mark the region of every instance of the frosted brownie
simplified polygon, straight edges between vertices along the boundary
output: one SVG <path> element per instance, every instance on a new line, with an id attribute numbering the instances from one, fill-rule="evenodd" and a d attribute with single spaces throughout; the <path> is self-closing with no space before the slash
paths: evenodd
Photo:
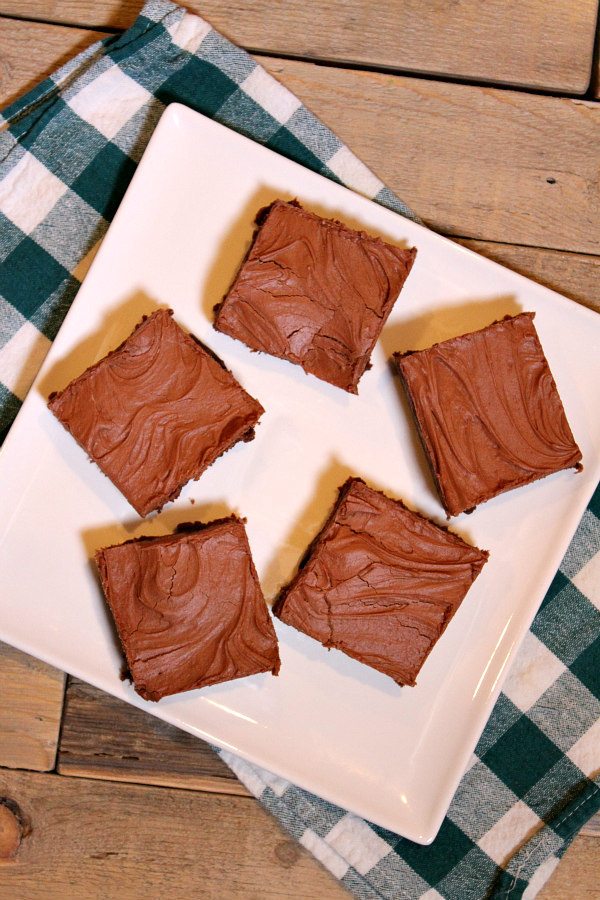
<path id="1" fill-rule="evenodd" d="M 321 379 L 356 395 L 360 377 L 368 366 L 373 348 L 410 271 L 416 255 L 416 249 L 402 249 L 349 227 L 336 220 L 321 218 L 293 202 L 278 200 L 258 214 L 254 241 L 227 296 L 215 309 L 215 328 L 243 342 L 252 349 L 288 360 Z"/>
<path id="2" fill-rule="evenodd" d="M 581 453 L 572 435 L 557 388 L 533 323 L 534 313 L 527 312 L 512 317 L 508 316 L 478 331 L 447 340 L 422 351 L 394 354 L 394 359 L 405 387 L 442 502 L 449 516 L 472 510 L 481 503 L 503 492 L 537 480 L 558 470 L 581 467 Z"/>
<path id="3" fill-rule="evenodd" d="M 95 555 L 105 596 L 112 614 L 136 691 L 146 699 L 156 701 L 168 695 L 264 672 L 278 673 L 280 664 L 276 636 L 254 567 L 244 526 L 241 520 L 230 517 L 169 536 L 133 540 L 101 550 Z"/>
<path id="4" fill-rule="evenodd" d="M 418 673 L 487 560 L 488 553 L 468 544 L 458 536 L 405 507 L 403 503 L 370 488 L 360 478 L 351 478 L 341 487 L 338 500 L 326 524 L 309 549 L 295 578 L 280 594 L 272 612 L 280 619 L 330 648 L 335 648 L 389 676 L 400 685 L 415 685 Z"/>
<path id="5" fill-rule="evenodd" d="M 249 396 L 220 360 L 172 320 L 172 310 L 159 310 L 142 321 L 121 345 L 70 383 L 65 389 L 49 396 L 49 408 L 142 517 L 175 499 L 188 481 L 197 478 L 225 451 L 238 441 L 254 437 L 253 428 L 264 410 L 258 401 Z"/>

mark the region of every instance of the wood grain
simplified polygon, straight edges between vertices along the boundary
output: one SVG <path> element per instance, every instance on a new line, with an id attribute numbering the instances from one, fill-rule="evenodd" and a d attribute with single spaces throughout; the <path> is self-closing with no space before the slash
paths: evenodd
<path id="1" fill-rule="evenodd" d="M 347 896 L 345 890 L 253 800 L 162 788 L 153 788 L 4 770 L 0 772 L 0 797 L 9 798 L 29 833 L 22 839 L 14 860 L 2 864 L 0 879 L 0 898 L 36 900 L 103 900 L 117 897 L 121 900 L 145 900 L 165 895 L 187 898 L 305 898 L 309 900 L 328 900 Z"/>
<path id="2" fill-rule="evenodd" d="M 59 770 L 62 774 L 160 784 L 231 793 L 235 787 L 244 790 L 206 744 L 77 680 L 71 680 L 68 688 L 59 757 Z M 540 896 L 542 900 L 566 900 L 565 885 L 579 891 L 568 898 L 591 897 L 596 873 L 600 864 L 600 813 L 587 824 L 555 874 Z"/>
<path id="3" fill-rule="evenodd" d="M 59 758 L 59 770 L 62 774 L 160 784 L 231 793 L 235 785 L 244 790 L 207 745 L 77 680 L 73 680 L 68 687 Z M 600 860 L 600 813 L 587 824 L 541 896 L 541 900 L 564 900 L 568 897 L 591 897 Z M 564 892 L 568 885 L 578 893 L 569 895 Z"/>
<path id="4" fill-rule="evenodd" d="M 585 93 L 590 77 L 598 0 L 553 0 L 552 4 L 542 0 L 467 0 L 424 3 L 419 0 L 391 0 L 377 5 L 367 0 L 344 0 L 344 4 L 320 0 L 305 5 L 292 0 L 254 0 L 252 4 L 229 0 L 188 0 L 187 7 L 196 11 L 235 42 L 258 51 L 440 75 L 574 93 Z M 27 16 L 94 27 L 129 27 L 142 6 L 141 0 L 29 0 L 25 5 Z M 23 16 L 23 0 L 0 0 L 0 12 Z"/>
<path id="5" fill-rule="evenodd" d="M 598 864 L 600 867 L 600 811 L 596 815 L 591 818 L 581 830 L 581 834 L 587 836 L 596 838 L 598 841 L 598 847 L 596 851 L 598 854 Z"/>
<path id="6" fill-rule="evenodd" d="M 45 771 L 51 770 L 54 766 L 59 733 L 64 691 L 64 675 L 55 669 L 4 644 L 0 644 L 0 679 L 1 691 L 0 714 L 0 766 Z"/>
<path id="7" fill-rule="evenodd" d="M 436 230 L 460 236 L 596 254 L 600 245 L 600 186 L 598 178 L 600 135 L 600 103 L 530 95 L 511 91 L 435 82 L 375 73 L 328 68 L 325 77 L 320 67 L 309 63 L 264 59 L 265 66 L 291 89 L 349 145 L 357 155 Z"/>
<path id="8" fill-rule="evenodd" d="M 175 896 L 221 898 L 302 898 L 306 900 L 326 900 L 348 896 L 340 886 L 252 800 L 166 789 L 151 788 L 0 770 L 0 795 L 17 814 L 22 835 L 13 860 L 1 864 L 0 898 L 26 897 L 30 900 L 95 900 L 117 896 L 122 900 L 144 900 L 161 894 L 166 883 Z M 540 900 L 591 900 L 598 897 L 598 841 L 580 834 L 540 895 Z"/>
<path id="9" fill-rule="evenodd" d="M 0 797 L 13 798 L 22 812 L 15 859 L 2 864 L 0 898 L 149 897 L 171 886 L 183 896 L 329 898 L 347 894 L 247 796 L 214 796 L 246 791 L 206 745 L 75 680 L 69 689 L 59 761 L 60 773 L 80 778 L 0 771 Z M 479 252 L 595 308 L 600 308 L 599 249 L 598 136 L 600 105 L 331 68 L 266 58 L 263 62 L 318 113 L 429 222 Z M 190 4 L 236 41 L 260 51 L 530 85 L 576 93 L 585 90 L 591 67 L 590 25 L 598 9 L 596 0 L 542 4 L 540 0 L 417 4 L 417 0 L 395 0 L 376 9 L 364 0 L 349 0 L 333 14 L 326 0 L 304 7 L 294 1 L 246 4 L 195 0 Z M 0 681 L 4 687 L 0 715 L 0 766 L 47 770 L 54 764 L 63 692 L 63 674 L 0 645 Z M 0 19 L 0 105 L 8 102 L 100 36 L 91 30 Z M 600 814 L 585 826 L 539 897 L 546 900 L 600 898 Z M 26 15 L 97 26 L 128 26 L 141 6 L 141 0 L 27 0 Z M 21 0 L 0 0 L 0 13 L 25 14 Z M 113 782 L 138 781 L 170 786 L 156 789 Z M 1 822 L 7 840 L 14 837 Z"/>
<path id="10" fill-rule="evenodd" d="M 0 108 L 10 103 L 20 95 L 31 88 L 83 49 L 106 35 L 87 30 L 75 29 L 7 19 L 0 19 Z"/>
<path id="11" fill-rule="evenodd" d="M 38 78 L 45 76 L 69 55 L 69 47 L 74 51 L 98 39 L 98 33 L 25 22 L 4 22 L 7 28 L 0 33 L 0 105 L 7 103 Z M 566 255 L 552 250 L 490 242 L 465 240 L 467 246 L 592 308 L 600 309 L 600 259 L 592 255 L 571 253 Z"/>
<path id="12" fill-rule="evenodd" d="M 205 742 L 76 679 L 69 679 L 64 712 L 58 761 L 58 770 L 61 774 L 201 790 L 248 796 L 246 789 Z"/>
<path id="13" fill-rule="evenodd" d="M 600 243 L 600 185 L 598 177 L 600 137 L 600 104 L 373 73 L 321 67 L 315 64 L 264 58 L 265 65 L 312 108 L 372 168 L 435 229 L 448 234 L 491 241 L 596 254 Z M 62 39 L 71 41 L 75 33 L 83 43 L 96 38 L 85 31 L 13 21 L 9 32 L 0 31 L 0 62 L 6 74 L 2 88 L 5 95 L 18 93 L 23 85 L 51 69 Z"/>
<path id="14" fill-rule="evenodd" d="M 597 840 L 580 834 L 575 839 L 545 886 L 537 896 L 537 900 L 598 900 L 600 896 L 600 854 Z"/>

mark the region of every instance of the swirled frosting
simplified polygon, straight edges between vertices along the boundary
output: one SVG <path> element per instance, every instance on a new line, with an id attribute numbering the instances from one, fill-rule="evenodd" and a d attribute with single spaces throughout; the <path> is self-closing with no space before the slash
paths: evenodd
<path id="1" fill-rule="evenodd" d="M 259 227 L 252 246 L 226 298 L 216 309 L 215 328 L 243 342 L 251 348 L 297 363 L 308 373 L 356 394 L 358 382 L 368 365 L 372 350 L 415 259 L 416 251 L 398 248 L 334 220 L 322 219 L 302 208 L 296 201 L 289 203 L 278 200 L 257 216 Z"/>
<path id="2" fill-rule="evenodd" d="M 448 515 L 458 515 L 503 492 L 534 481 L 561 469 L 580 468 L 581 453 L 573 437 L 553 378 L 533 323 L 534 313 L 523 313 L 513 317 L 508 316 L 481 330 L 439 343 L 426 350 L 393 355 L 406 388 L 441 498 Z"/>
<path id="3" fill-rule="evenodd" d="M 142 321 L 122 345 L 49 399 L 49 408 L 142 516 L 174 499 L 188 480 L 196 478 L 226 450 L 241 439 L 251 439 L 253 427 L 263 412 L 261 405 L 247 394 L 221 361 L 173 321 L 171 310 L 159 310 Z"/>
<path id="4" fill-rule="evenodd" d="M 273 611 L 281 620 L 314 638 L 327 647 L 333 647 L 391 677 L 400 685 L 414 685 L 420 669 L 488 558 L 487 552 L 466 544 L 461 538 L 368 486 L 359 478 L 351 478 L 341 487 L 338 501 L 327 523 L 311 547 L 294 580 L 280 594 Z"/>
<path id="5" fill-rule="evenodd" d="M 101 550 L 96 555 L 104 593 L 113 616 L 136 691 L 146 699 L 156 701 L 164 696 L 263 672 L 278 673 L 280 666 L 277 640 L 252 560 L 244 525 L 239 519 L 231 517 L 210 523 L 197 530 L 165 537 L 134 540 Z"/>

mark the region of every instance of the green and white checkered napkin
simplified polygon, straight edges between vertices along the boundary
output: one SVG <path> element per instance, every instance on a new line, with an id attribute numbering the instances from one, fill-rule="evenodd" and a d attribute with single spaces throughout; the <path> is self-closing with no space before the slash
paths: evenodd
<path id="1" fill-rule="evenodd" d="M 152 0 L 129 31 L 93 45 L 5 111 L 0 120 L 0 427 L 5 435 L 76 293 L 91 252 L 106 231 L 160 114 L 171 100 L 181 102 L 303 164 L 413 218 L 413 214 L 306 108 L 247 55 L 218 34 L 203 20 L 164 0 Z M 518 656 L 436 840 L 429 848 L 413 844 L 226 753 L 220 754 L 264 806 L 347 887 L 361 898 L 406 898 L 410 900 L 534 897 L 579 829 L 600 805 L 600 494 L 597 490 Z"/>

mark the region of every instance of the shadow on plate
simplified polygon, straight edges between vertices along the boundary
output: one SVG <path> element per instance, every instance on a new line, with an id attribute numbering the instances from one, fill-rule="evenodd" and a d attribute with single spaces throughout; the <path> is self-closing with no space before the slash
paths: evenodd
<path id="1" fill-rule="evenodd" d="M 394 322 L 385 326 L 380 336 L 380 340 L 387 358 L 391 358 L 393 352 L 403 352 L 426 349 L 436 343 L 478 330 L 507 315 L 515 315 L 523 311 L 512 295 L 501 295 L 490 299 L 472 299 L 456 305 L 441 301 L 437 307 L 411 319 Z"/>
<path id="2" fill-rule="evenodd" d="M 360 474 L 352 470 L 345 464 L 333 458 L 315 483 L 313 493 L 302 512 L 266 566 L 262 580 L 263 591 L 270 606 L 283 587 L 295 575 L 297 568 L 307 549 L 322 528 L 337 498 L 339 487 L 351 476 Z"/>
<path id="3" fill-rule="evenodd" d="M 215 519 L 226 517 L 232 514 L 232 510 L 221 500 L 195 506 L 170 509 L 163 513 L 159 513 L 148 519 L 137 518 L 122 522 L 114 522 L 81 531 L 81 536 L 88 559 L 88 565 L 98 589 L 98 600 L 108 623 L 115 647 L 121 655 L 126 671 L 126 662 L 113 618 L 109 611 L 104 595 L 94 555 L 101 549 L 124 542 L 133 538 L 162 536 L 175 532 L 178 527 L 194 523 L 207 523 Z"/>
<path id="4" fill-rule="evenodd" d="M 214 317 L 214 307 L 221 302 L 229 290 L 247 256 L 252 245 L 256 227 L 255 220 L 258 212 L 278 199 L 286 201 L 297 199 L 303 207 L 321 217 L 338 219 L 351 228 L 364 231 L 374 237 L 381 237 L 392 245 L 405 249 L 409 246 L 406 241 L 399 241 L 381 232 L 370 229 L 362 222 L 347 214 L 311 201 L 305 201 L 301 196 L 265 185 L 254 192 L 239 213 L 235 221 L 221 242 L 220 249 L 207 274 L 201 299 L 201 306 L 208 319 L 212 322 Z"/>
<path id="5" fill-rule="evenodd" d="M 367 477 L 358 468 L 352 468 L 336 458 L 332 458 L 315 483 L 313 493 L 300 515 L 266 566 L 261 581 L 264 594 L 271 606 L 281 590 L 295 575 L 301 562 L 323 527 L 338 497 L 338 490 L 349 477 L 362 477 L 369 486 L 384 493 L 394 499 L 401 499 L 404 503 L 406 499 L 390 488 Z M 414 508 L 412 504 L 406 503 L 410 508 Z"/>
<path id="6" fill-rule="evenodd" d="M 201 299 L 201 307 L 210 322 L 214 321 L 214 307 L 221 302 L 229 290 L 249 252 L 255 232 L 255 220 L 257 213 L 277 199 L 293 199 L 292 195 L 285 195 L 276 189 L 265 185 L 256 191 L 241 210 L 229 230 L 220 242 L 219 250 L 208 271 Z"/>
<path id="7" fill-rule="evenodd" d="M 380 238 L 390 245 L 403 249 L 409 249 L 413 244 L 404 239 L 398 239 L 381 228 L 373 228 L 367 225 L 362 221 L 343 211 L 311 201 L 304 202 L 301 197 L 296 197 L 302 206 L 311 212 L 322 218 L 338 220 L 350 228 L 363 232 L 373 238 Z M 399 219 L 402 221 L 404 217 L 398 214 Z"/>
<path id="8" fill-rule="evenodd" d="M 46 400 L 53 391 L 63 390 L 75 378 L 120 345 L 130 334 L 143 317 L 151 314 L 160 308 L 167 308 L 165 304 L 159 303 L 143 291 L 134 291 L 118 308 L 111 308 L 104 317 L 99 328 L 79 340 L 69 352 L 52 366 L 40 382 L 39 389 Z"/>
<path id="9" fill-rule="evenodd" d="M 92 558 L 99 549 L 139 537 L 156 537 L 172 534 L 181 526 L 199 523 L 203 524 L 232 515 L 234 511 L 224 501 L 216 500 L 207 503 L 173 507 L 142 519 L 138 517 L 119 522 L 117 521 L 82 531 L 81 535 L 88 557 Z"/>

